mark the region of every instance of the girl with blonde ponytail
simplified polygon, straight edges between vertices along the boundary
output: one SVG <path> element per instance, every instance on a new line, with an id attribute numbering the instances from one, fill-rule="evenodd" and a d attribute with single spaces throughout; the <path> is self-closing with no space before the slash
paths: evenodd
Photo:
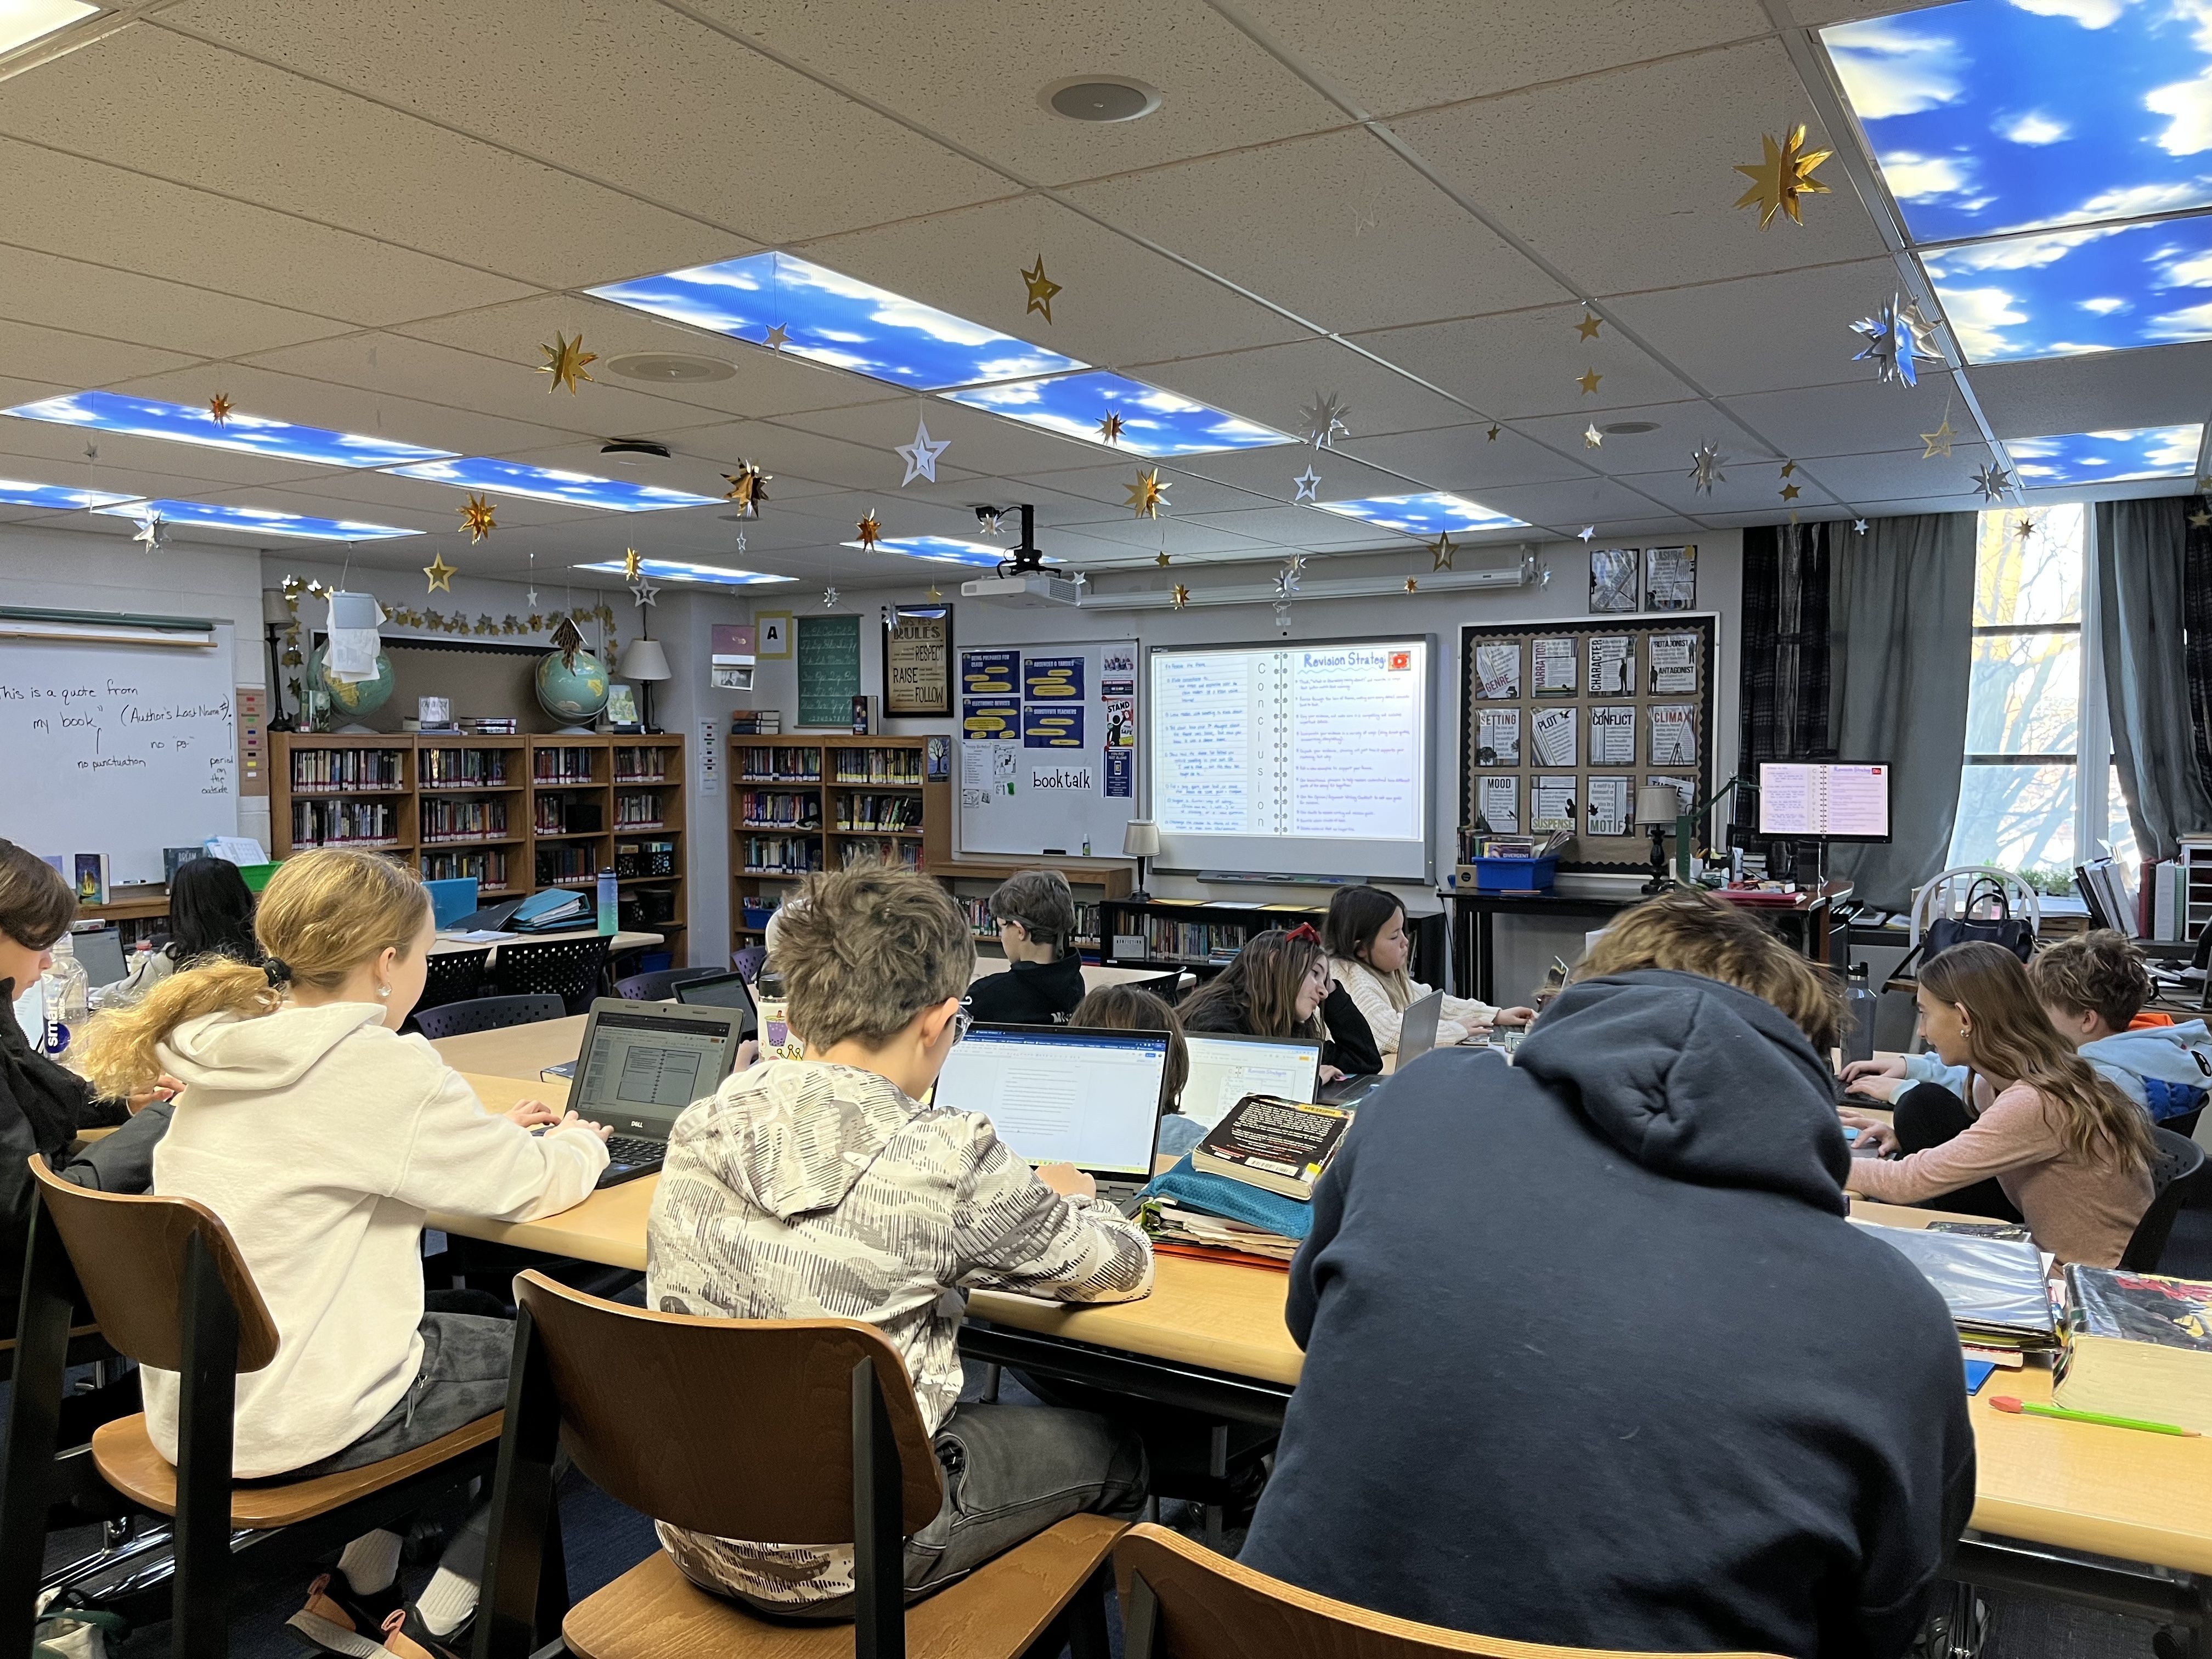
<path id="1" fill-rule="evenodd" d="M 254 920 L 262 965 L 210 957 L 161 981 L 136 1006 L 100 1015 L 89 1030 L 82 1064 L 98 1090 L 124 1093 L 172 1073 L 183 1086 L 170 1127 L 154 1154 L 153 1190 L 205 1203 L 228 1225 L 275 1320 L 281 1340 L 270 1365 L 237 1382 L 234 1464 L 239 1477 L 333 1473 L 380 1461 L 422 1445 L 503 1406 L 512 1328 L 505 1319 L 425 1301 L 420 1237 L 430 1208 L 518 1222 L 570 1207 L 589 1194 L 607 1162 L 604 1129 L 532 1101 L 493 1115 L 422 1037 L 398 1034 L 422 988 L 434 932 L 426 890 L 398 864 L 370 854 L 322 849 L 287 860 L 267 884 Z M 383 1530 L 355 1540 L 289 1623 L 312 1644 L 332 1653 L 375 1652 L 380 1627 L 404 1610 L 384 1645 L 394 1653 L 458 1651 L 474 1611 L 486 1520 L 481 1512 L 457 1534 L 422 1596 L 404 1607 L 396 1582 L 400 1536 Z M 143 1382 L 149 1432 L 166 1456 L 176 1455 L 178 1377 L 148 1368 Z"/>

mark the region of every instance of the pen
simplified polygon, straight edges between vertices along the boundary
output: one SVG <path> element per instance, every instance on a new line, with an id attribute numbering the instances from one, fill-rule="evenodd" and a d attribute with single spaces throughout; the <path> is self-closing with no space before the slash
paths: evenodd
<path id="1" fill-rule="evenodd" d="M 1992 1396 L 1990 1403 L 1996 1409 L 2013 1414 L 2027 1414 L 2187 1437 L 2201 1437 L 2199 1431 L 2172 1425 L 2111 1415 L 2071 1410 L 2059 1407 L 2023 1401 L 2015 1396 Z"/>

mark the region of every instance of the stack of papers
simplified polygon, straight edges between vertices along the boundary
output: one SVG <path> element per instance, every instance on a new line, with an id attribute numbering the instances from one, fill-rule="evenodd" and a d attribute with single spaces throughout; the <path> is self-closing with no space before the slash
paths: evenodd
<path id="1" fill-rule="evenodd" d="M 1136 1218 L 1159 1250 L 1212 1259 L 1244 1260 L 1255 1265 L 1285 1267 L 1298 1249 L 1299 1240 L 1184 1206 L 1168 1198 L 1154 1196 L 1145 1199 Z"/>
<path id="2" fill-rule="evenodd" d="M 1893 1227 L 1856 1220 L 1852 1223 L 1911 1259 L 1943 1297 L 1962 1336 L 1978 1346 L 2003 1350 L 2051 1349 L 2058 1346 L 2044 1256 L 2033 1243 Z"/>

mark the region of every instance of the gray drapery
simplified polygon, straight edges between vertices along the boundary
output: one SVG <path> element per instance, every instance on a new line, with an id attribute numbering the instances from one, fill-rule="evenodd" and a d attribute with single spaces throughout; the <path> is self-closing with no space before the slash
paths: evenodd
<path id="1" fill-rule="evenodd" d="M 1832 546 L 1832 732 L 1838 760 L 1891 765 L 1892 842 L 1885 845 L 1839 845 L 1832 850 L 1831 873 L 1853 882 L 1859 901 L 1896 912 L 1910 907 L 1912 889 L 1945 867 L 1956 812 L 1964 752 L 1972 635 L 1977 514 L 1964 513 L 1873 520 L 1867 535 L 1839 537 Z"/>
<path id="2" fill-rule="evenodd" d="M 2095 508 L 2094 563 L 2100 606 L 2099 628 L 2114 762 L 2141 853 L 2148 860 L 2175 856 L 2181 835 L 2212 830 L 2212 794 L 2200 769 L 2192 723 L 2184 625 L 2186 497 L 2100 502 Z"/>

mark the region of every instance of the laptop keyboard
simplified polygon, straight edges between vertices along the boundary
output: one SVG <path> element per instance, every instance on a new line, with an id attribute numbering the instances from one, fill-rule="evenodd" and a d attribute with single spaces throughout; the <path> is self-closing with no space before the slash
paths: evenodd
<path id="1" fill-rule="evenodd" d="M 638 1137 L 617 1135 L 610 1137 L 606 1144 L 611 1163 L 642 1167 L 658 1167 L 665 1160 L 665 1142 Z"/>

